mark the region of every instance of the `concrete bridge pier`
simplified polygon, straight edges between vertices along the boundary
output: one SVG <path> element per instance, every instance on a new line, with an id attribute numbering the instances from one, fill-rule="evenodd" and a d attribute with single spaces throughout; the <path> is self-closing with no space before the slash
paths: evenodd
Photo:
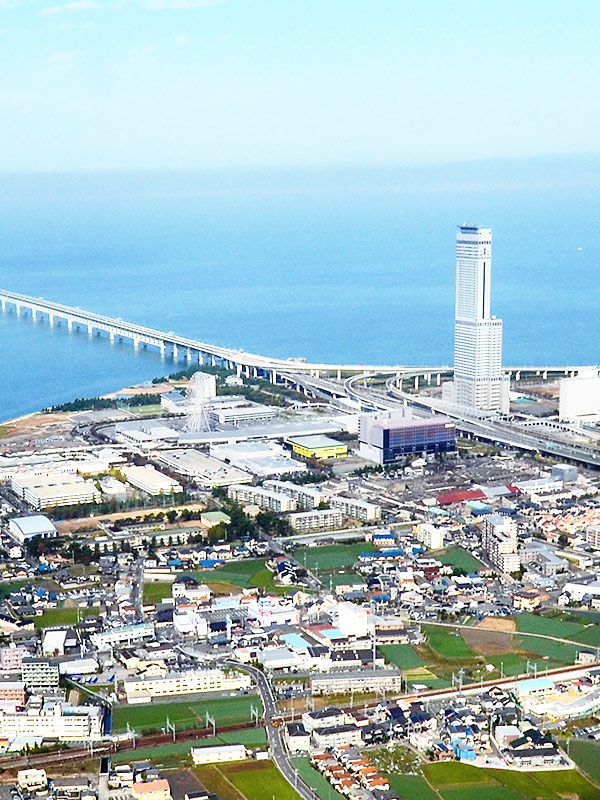
<path id="1" fill-rule="evenodd" d="M 160 343 L 160 349 L 161 357 L 164 358 L 166 349 L 164 340 L 163 342 L 162 340 Z"/>
<path id="2" fill-rule="evenodd" d="M 172 355 L 174 360 L 177 361 L 179 360 L 179 349 L 177 344 L 173 344 L 173 351 Z"/>
<path id="3" fill-rule="evenodd" d="M 216 367 L 217 366 L 216 359 L 214 355 L 211 355 L 210 358 L 210 364 L 212 367 Z"/>
<path id="4" fill-rule="evenodd" d="M 547 370 L 543 372 L 543 379 L 546 380 L 548 376 L 548 374 Z"/>
<path id="5" fill-rule="evenodd" d="M 6 309 L 6 301 L 3 297 L 0 302 L 1 302 L 1 310 L 4 312 Z"/>
<path id="6" fill-rule="evenodd" d="M 436 377 L 436 385 L 439 386 L 441 385 L 441 373 L 438 373 Z"/>
<path id="7" fill-rule="evenodd" d="M 341 369 L 338 369 L 337 372 L 337 380 L 340 381 L 341 381 L 342 373 Z"/>
<path id="8" fill-rule="evenodd" d="M 237 377 L 241 377 L 242 373 L 242 365 L 238 363 L 236 366 L 236 373 Z"/>
<path id="9" fill-rule="evenodd" d="M 37 310 L 34 308 L 32 308 L 32 319 L 33 321 L 37 321 Z"/>
<path id="10" fill-rule="evenodd" d="M 110 341 L 113 342 L 115 341 L 115 334 L 114 330 L 110 330 L 109 335 Z"/>
<path id="11" fill-rule="evenodd" d="M 271 372 L 271 383 L 275 385 L 277 384 L 277 373 L 275 369 L 274 368 Z"/>
<path id="12" fill-rule="evenodd" d="M 67 318 L 67 327 L 69 331 L 72 331 L 73 327 L 73 321 L 71 318 Z"/>
<path id="13" fill-rule="evenodd" d="M 55 318 L 54 314 L 50 313 L 48 316 L 48 319 L 50 327 L 54 327 L 55 323 Z"/>
<path id="14" fill-rule="evenodd" d="M 417 374 L 414 379 L 414 386 L 415 390 L 418 390 L 419 386 L 419 377 Z"/>
<path id="15" fill-rule="evenodd" d="M 17 317 L 21 315 L 21 305 L 20 303 L 16 303 L 15 305 Z"/>
<path id="16" fill-rule="evenodd" d="M 87 331 L 89 336 L 92 336 L 93 334 L 93 326 L 90 324 L 88 324 L 87 327 Z"/>

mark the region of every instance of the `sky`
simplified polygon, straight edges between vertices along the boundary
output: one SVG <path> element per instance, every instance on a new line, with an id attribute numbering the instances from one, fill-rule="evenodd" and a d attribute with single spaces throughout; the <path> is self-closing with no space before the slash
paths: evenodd
<path id="1" fill-rule="evenodd" d="M 457 162 L 473 159 L 525 157 L 556 153 L 592 153 L 600 150 L 600 94 L 597 83 L 600 72 L 600 4 L 595 0 L 479 0 L 177 0 L 0 0 L 0 172 L 149 169 L 364 166 Z"/>

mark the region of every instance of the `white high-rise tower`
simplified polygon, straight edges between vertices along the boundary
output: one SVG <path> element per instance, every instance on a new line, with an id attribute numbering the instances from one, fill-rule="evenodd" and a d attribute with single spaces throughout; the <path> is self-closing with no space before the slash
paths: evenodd
<path id="1" fill-rule="evenodd" d="M 456 287 L 454 365 L 454 379 L 452 392 L 449 386 L 443 395 L 458 405 L 482 410 L 509 413 L 509 378 L 504 376 L 502 368 L 502 320 L 490 316 L 492 229 L 461 225 L 457 234 L 456 255 Z"/>

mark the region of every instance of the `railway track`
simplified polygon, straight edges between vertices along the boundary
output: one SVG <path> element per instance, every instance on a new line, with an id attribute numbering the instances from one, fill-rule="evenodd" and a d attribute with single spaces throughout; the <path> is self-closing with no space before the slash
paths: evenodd
<path id="1" fill-rule="evenodd" d="M 73 763 L 84 761 L 101 756 L 130 751 L 134 754 L 136 749 L 170 744 L 173 740 L 171 733 L 159 733 L 136 737 L 135 748 L 132 741 L 114 742 L 100 742 L 92 747 L 67 749 L 54 752 L 34 753 L 25 756 L 13 757 L 0 757 L 0 770 L 12 770 L 56 764 Z M 212 729 L 203 728 L 186 730 L 177 733 L 177 741 L 192 741 L 213 737 Z M 217 736 L 222 733 L 231 732 L 256 727 L 252 721 L 225 726 L 220 726 L 217 730 Z"/>

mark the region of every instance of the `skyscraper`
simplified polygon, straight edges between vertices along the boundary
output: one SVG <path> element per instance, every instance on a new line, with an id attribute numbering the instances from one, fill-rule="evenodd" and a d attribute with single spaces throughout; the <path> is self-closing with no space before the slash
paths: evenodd
<path id="1" fill-rule="evenodd" d="M 509 379 L 504 376 L 502 368 L 502 320 L 490 315 L 492 229 L 461 225 L 457 234 L 456 251 L 456 292 L 455 313 L 454 382 L 444 390 L 444 398 L 451 400 L 457 405 L 490 411 L 509 412 Z"/>

